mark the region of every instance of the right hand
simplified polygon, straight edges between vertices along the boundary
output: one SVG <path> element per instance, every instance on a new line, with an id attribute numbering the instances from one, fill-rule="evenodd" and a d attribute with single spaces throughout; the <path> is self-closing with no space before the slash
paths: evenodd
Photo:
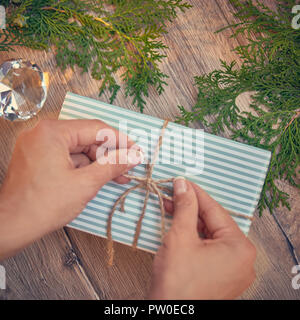
<path id="1" fill-rule="evenodd" d="M 227 211 L 198 186 L 182 178 L 177 178 L 174 182 L 174 203 L 166 205 L 174 216 L 172 227 L 165 237 L 163 243 L 154 260 L 153 279 L 152 286 L 149 297 L 151 299 L 233 299 L 240 295 L 255 279 L 254 265 L 256 253 L 255 248 L 248 238 L 244 235 Z M 199 230 L 205 234 L 205 240 L 199 237 Z"/>

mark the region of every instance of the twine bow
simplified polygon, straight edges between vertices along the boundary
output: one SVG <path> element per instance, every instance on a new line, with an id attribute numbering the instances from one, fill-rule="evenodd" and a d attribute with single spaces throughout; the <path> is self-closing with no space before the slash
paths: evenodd
<path id="1" fill-rule="evenodd" d="M 169 121 L 165 120 L 162 127 L 160 136 L 153 155 L 152 163 L 148 161 L 146 165 L 146 174 L 144 177 L 140 177 L 132 175 L 125 174 L 124 176 L 128 178 L 137 182 L 136 185 L 131 187 L 122 193 L 113 206 L 109 215 L 107 224 L 108 254 L 109 258 L 108 263 L 112 267 L 114 256 L 114 251 L 112 235 L 112 222 L 113 214 L 120 203 L 121 212 L 125 212 L 125 200 L 129 193 L 136 189 L 145 189 L 146 193 L 143 207 L 142 212 L 137 223 L 136 228 L 134 239 L 132 246 L 134 248 L 136 248 L 139 237 L 141 231 L 142 223 L 146 210 L 147 205 L 149 198 L 151 192 L 157 195 L 159 202 L 161 213 L 161 238 L 163 239 L 165 232 L 165 210 L 164 206 L 163 199 L 167 199 L 172 201 L 172 198 L 163 192 L 171 193 L 170 189 L 164 186 L 160 185 L 164 183 L 171 182 L 175 179 L 174 178 L 164 179 L 153 179 L 152 177 L 153 169 L 157 159 L 164 135 L 167 126 Z M 252 218 L 245 214 L 230 212 L 232 215 L 245 218 L 251 220 Z"/>

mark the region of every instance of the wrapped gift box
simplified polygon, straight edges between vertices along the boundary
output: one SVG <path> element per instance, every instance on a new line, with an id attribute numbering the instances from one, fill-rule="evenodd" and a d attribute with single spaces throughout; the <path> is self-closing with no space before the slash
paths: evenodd
<path id="1" fill-rule="evenodd" d="M 184 176 L 196 183 L 206 191 L 225 208 L 232 212 L 253 216 L 264 182 L 270 159 L 270 152 L 203 132 L 202 130 L 190 129 L 175 123 L 169 123 L 164 137 L 159 160 L 154 166 L 153 179 L 163 179 L 178 176 Z M 59 119 L 100 119 L 110 125 L 126 133 L 142 147 L 149 160 L 156 145 L 164 120 L 139 113 L 71 93 L 67 93 L 60 115 Z M 112 182 L 105 185 L 77 218 L 69 224 L 70 227 L 91 233 L 106 238 L 107 220 L 112 207 L 117 199 L 127 188 L 136 184 L 132 181 L 128 184 L 122 185 Z M 112 222 L 112 236 L 114 240 L 128 245 L 132 244 L 138 219 L 141 213 L 146 191 L 137 189 L 127 196 L 125 204 L 125 213 L 116 210 Z M 156 252 L 161 243 L 161 214 L 156 195 L 151 194 L 148 204 L 137 246 L 145 251 Z M 249 230 L 251 221 L 242 217 L 232 216 L 236 222 L 246 235 Z M 141 164 L 132 170 L 133 175 L 145 175 L 145 165 Z M 166 217 L 166 230 L 171 226 L 172 217 Z"/>

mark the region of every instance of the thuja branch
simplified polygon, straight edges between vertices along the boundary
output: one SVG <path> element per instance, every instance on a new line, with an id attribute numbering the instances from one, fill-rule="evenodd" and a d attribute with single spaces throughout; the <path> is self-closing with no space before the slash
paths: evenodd
<path id="1" fill-rule="evenodd" d="M 216 134 L 221 134 L 226 128 L 231 134 L 231 138 L 271 151 L 272 155 L 269 168 L 258 206 L 261 214 L 266 207 L 271 212 L 280 205 L 289 207 L 289 195 L 279 188 L 276 182 L 279 179 L 286 181 L 293 186 L 300 188 L 299 180 L 300 152 L 300 111 L 299 107 L 300 95 L 300 32 L 291 27 L 293 0 L 277 0 L 277 11 L 272 11 L 259 0 L 255 2 L 244 0 L 230 0 L 235 8 L 234 14 L 241 22 L 228 26 L 234 30 L 233 37 L 243 34 L 250 40 L 248 44 L 238 46 L 234 49 L 242 61 L 242 66 L 238 69 L 235 62 L 228 63 L 221 60 L 221 68 L 208 74 L 195 77 L 195 84 L 198 89 L 198 99 L 190 112 L 183 107 L 180 107 L 181 115 L 178 120 L 187 124 L 193 121 L 200 121 L 207 129 Z M 248 112 L 242 112 L 236 102 L 237 98 L 244 92 L 252 92 L 251 101 Z"/>
<path id="2" fill-rule="evenodd" d="M 90 71 L 94 78 L 101 81 L 99 92 L 100 96 L 107 89 L 111 94 L 110 102 L 112 102 L 120 88 L 121 81 L 125 82 L 125 94 L 133 97 L 133 101 L 142 111 L 146 103 L 145 99 L 148 95 L 149 86 L 154 86 L 159 94 L 163 92 L 166 81 L 167 75 L 160 71 L 160 63 L 165 56 L 162 52 L 166 47 L 161 40 L 161 35 L 166 32 L 166 21 L 172 22 L 176 17 L 178 11 L 184 11 L 191 6 L 181 0 L 108 0 L 102 1 L 82 0 L 25 0 L 16 2 L 6 0 L 4 4 L 7 12 L 7 30 L 0 30 L 0 50 L 13 50 L 15 45 L 24 45 L 36 49 L 44 49 L 48 50 L 55 46 L 57 64 L 63 69 L 67 67 L 77 65 L 85 71 Z M 118 71 L 122 71 L 120 80 L 115 75 Z"/>
<path id="3" fill-rule="evenodd" d="M 122 36 L 128 40 L 132 43 L 133 43 L 132 38 L 128 37 L 127 35 L 123 33 L 121 37 L 121 32 L 115 28 L 110 24 L 101 18 L 97 17 L 93 17 L 89 16 L 90 17 L 96 21 L 98 21 L 100 22 L 113 31 L 115 31 L 120 37 L 121 40 Z M 59 9 L 51 7 L 43 7 L 42 10 L 53 10 L 57 11 L 61 13 L 66 13 L 66 11 L 64 10 Z M 73 13 L 73 17 L 77 19 L 78 21 L 83 22 L 75 15 L 77 14 Z M 138 50 L 140 52 L 138 48 L 139 47 L 135 47 L 137 51 Z"/>
<path id="4" fill-rule="evenodd" d="M 284 131 L 288 128 L 290 127 L 290 126 L 293 122 L 294 121 L 300 116 L 300 109 L 296 109 L 298 110 L 295 110 L 295 114 L 293 116 L 290 121 L 285 128 Z"/>
<path id="5" fill-rule="evenodd" d="M 125 34 L 126 33 L 121 33 L 118 29 L 114 28 L 113 25 L 105 21 L 104 19 L 97 17 L 87 16 L 90 18 L 96 21 L 100 22 L 114 32 L 115 32 L 118 34 L 119 38 L 123 45 L 124 45 L 122 38 L 124 38 L 130 42 L 133 46 L 135 50 L 139 53 L 141 58 L 144 58 L 144 57 L 141 51 L 138 46 L 137 47 L 133 39 Z M 66 11 L 64 10 L 59 9 L 51 7 L 43 7 L 42 10 L 53 10 L 57 11 L 61 13 L 66 13 Z M 72 13 L 72 16 L 76 19 L 81 23 L 82 23 L 81 19 L 74 13 Z M 146 64 L 146 63 L 145 59 L 143 59 L 145 66 Z"/>

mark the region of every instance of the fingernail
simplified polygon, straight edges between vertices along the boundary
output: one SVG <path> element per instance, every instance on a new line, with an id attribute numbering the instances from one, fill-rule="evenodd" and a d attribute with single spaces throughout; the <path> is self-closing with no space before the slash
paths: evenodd
<path id="1" fill-rule="evenodd" d="M 177 195 L 185 193 L 187 190 L 187 185 L 186 181 L 184 177 L 178 176 L 173 180 L 174 190 L 175 195 Z"/>
<path id="2" fill-rule="evenodd" d="M 128 154 L 128 166 L 134 166 L 143 162 L 144 158 L 144 156 L 143 152 L 139 150 L 134 150 L 136 151 L 131 150 Z"/>
<path id="3" fill-rule="evenodd" d="M 142 147 L 137 144 L 133 144 L 135 145 L 132 145 L 130 149 L 133 150 L 140 151 L 144 152 L 143 151 Z"/>

